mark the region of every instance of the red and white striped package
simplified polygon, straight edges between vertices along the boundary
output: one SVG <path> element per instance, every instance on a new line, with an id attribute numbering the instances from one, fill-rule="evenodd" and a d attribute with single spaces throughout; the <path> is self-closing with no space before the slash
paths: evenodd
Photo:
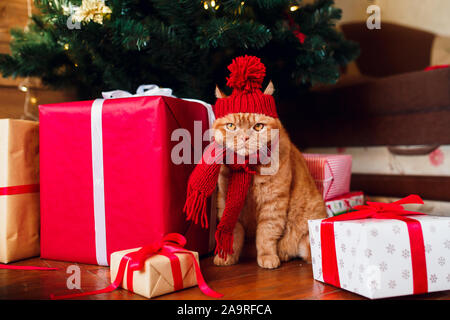
<path id="1" fill-rule="evenodd" d="M 331 199 L 333 198 L 349 192 L 350 188 L 351 171 L 352 163 L 352 159 L 351 155 L 316 154 L 303 154 L 311 174 L 319 191 L 325 200 Z"/>

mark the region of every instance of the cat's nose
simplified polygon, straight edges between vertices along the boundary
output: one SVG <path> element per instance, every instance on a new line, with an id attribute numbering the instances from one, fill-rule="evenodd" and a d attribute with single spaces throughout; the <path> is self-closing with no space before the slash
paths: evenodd
<path id="1" fill-rule="evenodd" d="M 244 141 L 248 141 L 250 137 L 248 136 L 244 136 Z"/>

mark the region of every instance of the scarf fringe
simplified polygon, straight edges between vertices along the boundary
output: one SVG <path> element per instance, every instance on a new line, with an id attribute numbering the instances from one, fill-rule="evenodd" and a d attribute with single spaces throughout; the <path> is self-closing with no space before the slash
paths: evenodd
<path id="1" fill-rule="evenodd" d="M 215 234 L 216 244 L 215 254 L 219 255 L 220 258 L 225 259 L 226 259 L 228 254 L 232 254 L 234 252 L 233 249 L 233 233 L 223 229 L 218 226 L 218 227 Z"/>
<path id="2" fill-rule="evenodd" d="M 187 197 L 183 212 L 185 212 L 187 216 L 187 220 L 191 220 L 198 224 L 199 218 L 201 221 L 201 226 L 204 228 L 208 228 L 207 203 L 207 197 L 201 192 L 197 190 L 190 190 L 190 191 Z"/>

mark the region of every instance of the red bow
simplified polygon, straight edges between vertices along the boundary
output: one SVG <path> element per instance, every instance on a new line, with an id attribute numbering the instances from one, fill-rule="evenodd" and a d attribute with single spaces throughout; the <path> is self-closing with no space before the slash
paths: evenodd
<path id="1" fill-rule="evenodd" d="M 367 201 L 367 205 L 359 205 L 352 208 L 358 211 L 349 212 L 343 215 L 340 215 L 325 219 L 322 223 L 327 222 L 341 221 L 365 219 L 369 218 L 382 219 L 396 219 L 404 221 L 415 220 L 402 216 L 409 215 L 424 215 L 422 213 L 411 211 L 404 210 L 401 204 L 423 204 L 423 200 L 417 195 L 411 195 L 399 200 L 392 203 L 371 202 Z"/>
<path id="2" fill-rule="evenodd" d="M 89 292 L 79 293 L 61 296 L 57 296 L 51 295 L 51 299 L 65 299 L 110 292 L 119 287 L 122 283 L 124 277 L 127 264 L 128 262 L 127 281 L 127 286 L 129 291 L 133 291 L 133 276 L 134 272 L 142 269 L 146 260 L 152 256 L 158 254 L 163 255 L 169 258 L 171 265 L 175 291 L 183 289 L 183 282 L 179 258 L 174 253 L 179 253 L 188 254 L 192 257 L 198 285 L 201 291 L 206 295 L 216 298 L 222 297 L 223 295 L 214 291 L 208 287 L 201 273 L 199 265 L 195 256 L 191 251 L 184 249 L 187 241 L 183 235 L 175 233 L 168 234 L 160 241 L 143 247 L 137 251 L 128 253 L 122 257 L 116 277 L 113 283 L 109 286 L 103 289 Z"/>
<path id="3" fill-rule="evenodd" d="M 367 202 L 367 205 L 361 205 L 353 207 L 358 211 L 351 212 L 325 219 L 321 223 L 322 265 L 324 281 L 340 288 L 340 284 L 336 254 L 334 228 L 334 221 L 340 221 L 355 220 L 372 218 L 377 219 L 394 219 L 403 221 L 407 224 L 410 242 L 414 289 L 414 294 L 428 292 L 427 283 L 427 274 L 424 243 L 422 229 L 419 221 L 405 216 L 408 215 L 424 215 L 422 213 L 404 210 L 402 204 L 423 204 L 423 200 L 417 195 L 410 195 L 392 203 Z"/>

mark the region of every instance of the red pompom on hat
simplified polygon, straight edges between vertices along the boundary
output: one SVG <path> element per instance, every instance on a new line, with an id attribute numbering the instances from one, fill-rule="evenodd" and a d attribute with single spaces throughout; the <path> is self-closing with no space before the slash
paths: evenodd
<path id="1" fill-rule="evenodd" d="M 264 65 L 258 57 L 245 55 L 234 59 L 228 68 L 231 73 L 227 80 L 227 85 L 233 89 L 232 93 L 229 97 L 217 99 L 214 109 L 216 117 L 219 118 L 231 113 L 252 113 L 263 114 L 274 118 L 278 118 L 274 97 L 264 94 L 261 90 L 262 83 L 265 77 L 266 69 Z"/>

